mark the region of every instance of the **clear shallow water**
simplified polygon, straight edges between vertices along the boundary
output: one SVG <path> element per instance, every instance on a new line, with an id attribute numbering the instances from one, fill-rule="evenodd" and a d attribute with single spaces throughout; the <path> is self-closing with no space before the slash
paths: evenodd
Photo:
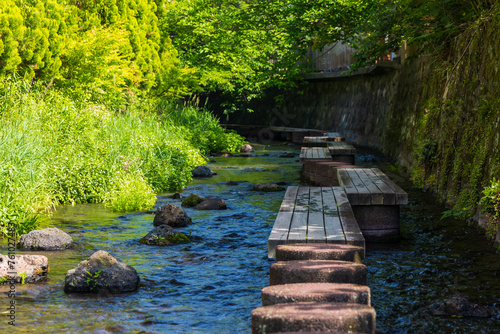
<path id="1" fill-rule="evenodd" d="M 260 290 L 269 284 L 269 266 L 272 262 L 267 259 L 267 239 L 285 192 L 265 193 L 249 191 L 251 185 L 258 182 L 286 182 L 290 185 L 299 183 L 300 166 L 296 158 L 279 158 L 281 154 L 293 150 L 287 146 L 257 147 L 258 152 L 247 157 L 217 158 L 209 166 L 219 174 L 212 178 L 196 180 L 180 193 L 186 196 L 192 193 L 226 199 L 228 211 L 200 211 L 185 209 L 195 224 L 179 230 L 203 238 L 200 242 L 164 247 L 142 245 L 136 241 L 152 229 L 153 215 L 141 213 L 122 215 L 110 212 L 101 205 L 81 205 L 59 208 L 54 218 L 54 225 L 71 234 L 78 244 L 75 249 L 62 252 L 44 252 L 51 266 L 48 283 L 18 286 L 17 326 L 13 329 L 0 317 L 0 333 L 157 333 L 250 333 L 250 312 L 261 304 Z M 410 183 L 385 168 L 385 172 L 409 193 L 410 204 L 401 208 L 402 241 L 394 244 L 368 244 L 365 263 L 368 267 L 368 282 L 372 292 L 372 303 L 377 313 L 377 333 L 500 333 L 500 319 L 496 317 L 484 319 L 434 317 L 422 311 L 427 306 L 446 300 L 457 292 L 466 294 L 482 305 L 500 305 L 500 257 L 476 230 L 463 222 L 450 219 L 440 220 L 443 209 L 432 196 L 412 188 Z M 141 278 L 141 287 L 136 293 L 102 296 L 65 294 L 63 290 L 64 274 L 99 249 L 105 250 L 136 268 Z M 386 160 L 366 154 L 356 158 L 364 164 L 373 164 L 384 169 Z M 0 314 L 4 314 L 8 300 L 5 294 L 0 294 Z M 171 200 L 160 194 L 157 205 L 168 203 L 180 204 L 180 200 Z M 245 181 L 231 187 L 225 184 L 230 181 Z M 6 243 L 3 239 L 0 248 L 5 253 Z"/>
<path id="2" fill-rule="evenodd" d="M 251 185 L 258 182 L 284 181 L 290 184 L 298 184 L 300 167 L 296 158 L 280 158 L 279 155 L 291 151 L 287 146 L 277 146 L 270 149 L 257 145 L 258 152 L 246 157 L 214 158 L 215 162 L 208 165 L 219 174 L 209 179 L 194 180 L 191 185 L 181 192 L 185 197 L 192 193 L 225 199 L 229 210 L 207 211 L 185 210 L 195 223 L 179 230 L 202 238 L 202 241 L 166 247 L 147 246 L 136 242 L 152 228 L 153 215 L 141 213 L 121 215 L 110 212 L 101 205 L 81 205 L 59 208 L 54 218 L 55 226 L 69 233 L 79 244 L 77 248 L 62 252 L 44 252 L 49 258 L 50 270 L 48 283 L 18 286 L 16 321 L 19 325 L 12 331 L 5 321 L 0 321 L 0 332 L 30 332 L 35 329 L 39 333 L 250 333 L 250 312 L 261 304 L 260 290 L 268 284 L 268 274 L 270 262 L 267 258 L 267 239 L 285 192 L 265 193 L 250 191 Z M 103 296 L 64 294 L 63 287 L 65 273 L 100 248 L 135 267 L 141 278 L 141 287 L 136 293 Z M 172 200 L 160 195 L 156 205 L 172 203 L 180 206 L 181 200 Z M 1 295 L 0 304 L 9 305 L 6 296 Z M 230 181 L 244 181 L 236 185 L 225 185 Z"/>

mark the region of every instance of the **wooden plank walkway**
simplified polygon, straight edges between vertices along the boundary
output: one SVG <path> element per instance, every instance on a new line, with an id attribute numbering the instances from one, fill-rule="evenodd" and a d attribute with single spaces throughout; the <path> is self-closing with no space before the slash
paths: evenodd
<path id="1" fill-rule="evenodd" d="M 383 242 L 396 241 L 400 239 L 400 205 L 404 205 L 408 203 L 408 194 L 392 181 L 382 172 L 376 168 L 338 168 L 337 173 L 340 186 L 344 189 L 354 212 L 358 225 L 367 241 Z"/>
<path id="2" fill-rule="evenodd" d="M 340 187 L 325 187 L 289 186 L 286 192 L 279 212 L 268 240 L 268 246 L 269 258 L 274 258 L 276 246 L 280 244 L 299 243 L 326 243 L 349 244 L 365 247 L 364 238 L 358 226 L 344 190 Z"/>
<path id="3" fill-rule="evenodd" d="M 356 153 L 356 149 L 351 144 L 344 142 L 328 142 L 328 150 L 329 148 L 331 154 L 334 155 L 353 155 Z"/>
<path id="4" fill-rule="evenodd" d="M 408 203 L 408 197 L 407 193 L 386 176 L 386 175 L 377 168 L 339 168 L 337 171 L 340 186 L 344 188 L 351 205 L 404 205 Z"/>
<path id="5" fill-rule="evenodd" d="M 302 145 L 306 147 L 327 147 L 327 141 L 328 137 L 320 136 L 306 136 L 307 137 L 304 137 L 303 143 Z"/>
<path id="6" fill-rule="evenodd" d="M 330 161 L 332 161 L 332 157 L 328 148 L 324 147 L 303 147 L 302 146 L 300 155 L 299 160 L 302 164 L 305 160 L 316 159 L 320 159 Z"/>

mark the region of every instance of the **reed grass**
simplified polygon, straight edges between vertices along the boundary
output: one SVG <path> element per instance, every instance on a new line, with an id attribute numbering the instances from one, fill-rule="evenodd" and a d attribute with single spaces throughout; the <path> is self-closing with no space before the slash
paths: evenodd
<path id="1" fill-rule="evenodd" d="M 113 109 L 109 104 L 98 104 L 70 99 L 64 92 L 53 90 L 47 92 L 44 87 L 28 84 L 19 80 L 5 81 L 0 98 L 0 234 L 7 235 L 8 221 L 16 221 L 18 235 L 36 228 L 50 213 L 53 208 L 59 204 L 98 203 L 105 202 L 110 209 L 121 211 L 145 210 L 154 204 L 155 193 L 184 187 L 191 179 L 191 169 L 206 162 L 204 154 L 213 151 L 238 149 L 244 141 L 240 136 L 225 132 L 210 112 L 195 107 L 167 104 L 161 101 L 140 99 L 126 110 Z"/>

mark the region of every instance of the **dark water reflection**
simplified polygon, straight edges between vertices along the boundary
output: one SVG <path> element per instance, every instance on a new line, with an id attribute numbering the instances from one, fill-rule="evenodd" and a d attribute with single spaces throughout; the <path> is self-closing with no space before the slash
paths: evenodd
<path id="1" fill-rule="evenodd" d="M 500 306 L 500 257 L 477 229 L 468 225 L 463 221 L 450 218 L 440 220 L 445 207 L 437 205 L 434 197 L 412 187 L 411 183 L 391 172 L 387 167 L 383 167 L 384 172 L 403 187 L 409 193 L 409 205 L 401 207 L 401 225 L 402 241 L 396 244 L 368 244 L 365 263 L 368 267 L 368 282 L 372 292 L 372 303 L 377 312 L 377 333 L 454 333 L 458 334 L 479 333 L 500 333 L 500 317 L 478 318 L 444 317 L 431 315 L 430 309 L 457 294 L 467 295 L 476 303 L 486 306 Z"/>
<path id="2" fill-rule="evenodd" d="M 284 193 L 263 193 L 250 191 L 251 183 L 287 181 L 289 185 L 298 184 L 300 167 L 296 158 L 279 158 L 282 154 L 293 149 L 284 146 L 260 147 L 254 155 L 217 159 L 209 166 L 219 174 L 210 179 L 196 180 L 181 193 L 186 196 L 192 193 L 223 198 L 227 201 L 228 211 L 198 211 L 186 209 L 195 224 L 179 230 L 202 238 L 201 242 L 165 247 L 146 246 L 136 242 L 152 228 L 153 215 L 141 213 L 123 215 L 112 213 L 101 205 L 82 205 L 60 208 L 54 218 L 54 225 L 71 234 L 79 245 L 73 250 L 47 253 L 51 268 L 49 281 L 44 284 L 26 285 L 17 287 L 17 327 L 10 329 L 4 319 L 0 320 L 0 333 L 250 333 L 250 312 L 261 304 L 260 290 L 269 284 L 269 266 L 272 262 L 267 259 L 267 239 Z M 410 205 L 401 208 L 403 241 L 395 244 L 368 244 L 366 261 L 369 271 L 369 285 L 372 291 L 372 303 L 377 312 L 377 333 L 500 333 L 500 319 L 496 317 L 485 319 L 432 317 L 422 310 L 430 305 L 443 301 L 456 293 L 464 293 L 482 305 L 494 305 L 500 301 L 500 258 L 477 231 L 463 222 L 451 219 L 440 220 L 443 207 L 438 206 L 432 196 L 413 189 L 407 181 L 385 168 L 386 173 L 409 193 Z M 65 273 L 101 248 L 135 267 L 141 277 L 141 287 L 136 293 L 104 296 L 65 294 L 62 289 Z M 386 161 L 370 154 L 358 157 L 365 164 L 373 164 L 384 169 Z M 159 196 L 158 205 L 169 203 L 180 205 L 180 201 Z M 3 293 L 0 297 L 0 314 L 5 314 L 4 307 L 9 301 Z M 227 181 L 239 181 L 238 185 L 226 185 Z M 2 240 L 2 253 L 7 244 Z"/>

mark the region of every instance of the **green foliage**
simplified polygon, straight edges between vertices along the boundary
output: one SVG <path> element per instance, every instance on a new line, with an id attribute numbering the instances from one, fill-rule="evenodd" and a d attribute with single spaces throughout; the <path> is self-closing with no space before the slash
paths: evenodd
<path id="1" fill-rule="evenodd" d="M 102 271 L 103 270 L 98 270 L 100 271 L 96 271 L 92 274 L 91 272 L 87 271 L 86 272 L 88 276 L 85 281 L 85 284 L 86 282 L 89 286 L 91 292 L 92 291 L 100 284 L 97 280 L 99 277 Z"/>
<path id="2" fill-rule="evenodd" d="M 119 96 L 124 88 L 138 86 L 141 81 L 141 75 L 132 62 L 133 52 L 128 33 L 125 29 L 118 27 L 107 28 L 97 27 L 82 33 L 78 39 L 69 41 L 67 48 L 63 57 L 63 65 L 60 75 L 63 79 L 61 85 L 68 88 L 75 96 L 83 96 L 92 101 L 105 101 L 114 96 Z"/>
<path id="3" fill-rule="evenodd" d="M 15 4 L 13 0 L 7 0 L 0 2 L 0 83 L 5 76 L 14 72 L 17 67 L 22 61 L 18 50 L 19 42 L 24 34 L 25 28 L 23 24 L 23 17 L 19 8 Z"/>
<path id="4" fill-rule="evenodd" d="M 156 93 L 164 99 L 174 100 L 199 89 L 197 70 L 181 66 L 177 57 L 177 52 L 172 46 L 168 36 L 161 36 L 157 25 L 156 4 L 151 0 L 86 0 L 78 1 L 56 0 L 34 1 L 7 0 L 0 2 L 0 81 L 17 73 L 26 80 L 39 80 L 49 88 L 53 86 L 65 89 L 78 96 L 100 103 L 108 101 L 120 107 L 127 103 L 133 103 L 130 98 L 133 90 L 140 88 L 144 91 L 149 91 L 154 88 Z"/>
<path id="5" fill-rule="evenodd" d="M 23 285 L 25 284 L 25 280 L 27 276 L 27 272 L 24 272 L 19 274 L 21 278 L 21 284 Z"/>
<path id="6" fill-rule="evenodd" d="M 208 148 L 197 139 L 209 137 L 214 141 L 209 145 L 226 150 L 234 141 L 239 142 L 241 137 L 226 133 L 208 112 L 190 107 L 183 113 L 183 108 L 154 100 L 137 97 L 126 113 L 117 112 L 116 104 L 97 104 L 79 100 L 56 91 L 47 91 L 39 82 L 32 85 L 21 80 L 5 80 L 0 95 L 0 234 L 7 235 L 9 222 L 16 223 L 18 236 L 36 228 L 46 217 L 51 208 L 56 204 L 98 203 L 108 199 L 107 205 L 114 210 L 139 210 L 153 205 L 155 192 L 184 188 L 192 178 L 191 171 L 194 167 L 207 163 L 203 155 Z M 186 125 L 188 118 L 199 123 L 193 131 Z M 157 112 L 163 108 L 167 110 L 177 110 L 175 115 Z"/>
<path id="7" fill-rule="evenodd" d="M 105 205 L 115 212 L 120 212 L 148 210 L 153 207 L 156 201 L 156 196 L 151 187 L 146 181 L 140 172 L 131 172 L 127 173 L 120 173 L 114 182 L 116 187 L 110 191 L 105 201 Z"/>
<path id="8" fill-rule="evenodd" d="M 226 150 L 229 152 L 238 152 L 242 145 L 246 143 L 245 139 L 234 132 L 222 129 L 219 125 L 219 120 L 209 111 L 205 109 L 200 109 L 189 104 L 182 107 L 178 106 L 174 107 L 164 105 L 160 107 L 159 112 L 171 119 L 175 119 L 177 124 L 182 127 L 191 142 L 196 143 L 196 147 L 204 154 L 219 152 Z"/>
<path id="9" fill-rule="evenodd" d="M 490 219 L 486 228 L 487 233 L 490 238 L 496 235 L 500 221 L 500 181 L 493 178 L 491 182 L 490 186 L 484 187 L 481 198 L 479 203 L 482 207 L 483 211 L 489 214 Z"/>
<path id="10" fill-rule="evenodd" d="M 62 158 L 62 160 L 55 164 L 53 171 L 53 186 L 55 197 L 59 202 L 76 204 L 87 203 L 99 203 L 103 201 L 107 190 L 109 187 L 109 181 L 112 174 L 104 160 L 92 155 L 84 158 L 82 152 L 75 157 L 71 156 Z"/>

